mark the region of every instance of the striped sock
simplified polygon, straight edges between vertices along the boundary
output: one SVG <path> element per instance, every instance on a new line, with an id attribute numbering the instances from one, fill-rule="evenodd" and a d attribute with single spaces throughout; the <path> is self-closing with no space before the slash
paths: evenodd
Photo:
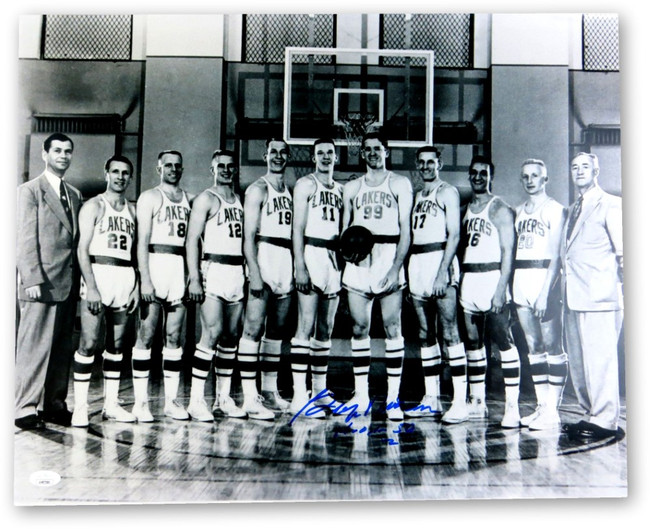
<path id="1" fill-rule="evenodd" d="M 402 336 L 385 340 L 386 367 L 388 387 L 387 398 L 387 402 L 398 402 L 399 393 L 404 355 L 404 340 Z"/>
<path id="2" fill-rule="evenodd" d="M 104 392 L 105 402 L 105 406 L 117 405 L 118 403 L 119 386 L 121 374 L 121 365 L 123 357 L 122 353 L 112 353 L 108 351 L 104 351 L 102 355 L 103 361 Z"/>
<path id="3" fill-rule="evenodd" d="M 242 337 L 239 342 L 238 355 L 238 362 L 242 384 L 242 388 L 245 399 L 254 397 L 258 394 L 257 387 L 257 382 L 258 362 L 260 343 Z"/>
<path id="4" fill-rule="evenodd" d="M 474 350 L 467 350 L 467 373 L 471 396 L 480 399 L 485 403 L 485 391 L 486 393 L 485 383 L 487 368 L 486 350 L 484 346 Z"/>
<path id="5" fill-rule="evenodd" d="M 190 399 L 193 400 L 203 399 L 205 394 L 205 387 L 208 376 L 210 374 L 212 361 L 214 355 L 214 351 L 197 344 L 194 355 L 192 359 L 192 377 L 190 395 Z"/>
<path id="6" fill-rule="evenodd" d="M 448 351 L 450 372 L 452 378 L 453 394 L 453 400 L 465 401 L 467 396 L 467 358 L 463 342 L 448 347 Z"/>
<path id="7" fill-rule="evenodd" d="M 94 362 L 94 356 L 85 356 L 76 351 L 74 355 L 73 366 L 73 385 L 74 391 L 75 407 L 86 405 L 88 401 L 88 393 Z"/>
<path id="8" fill-rule="evenodd" d="M 215 365 L 215 370 L 217 386 L 216 391 L 216 396 L 229 396 L 231 391 L 232 377 L 234 370 L 235 361 L 237 354 L 237 347 L 230 347 L 219 344 L 217 347 L 217 355 Z"/>
<path id="9" fill-rule="evenodd" d="M 332 344 L 330 340 L 326 341 L 320 341 L 313 338 L 310 341 L 310 359 L 312 379 L 312 397 L 326 389 L 327 385 L 327 379 L 328 361 Z"/>
<path id="10" fill-rule="evenodd" d="M 528 356 L 530 367 L 531 375 L 538 405 L 542 405 L 546 402 L 548 393 L 549 373 L 549 366 L 547 357 L 547 353 L 537 353 L 535 354 L 529 354 Z"/>
<path id="11" fill-rule="evenodd" d="M 261 343 L 260 352 L 262 363 L 262 374 L 261 389 L 264 391 L 277 391 L 277 380 L 281 355 L 281 351 L 282 341 L 270 339 L 263 337 Z"/>
<path id="12" fill-rule="evenodd" d="M 132 368 L 133 384 L 135 403 L 142 404 L 148 402 L 148 382 L 150 374 L 151 364 L 151 349 L 142 349 L 132 348 Z"/>
<path id="13" fill-rule="evenodd" d="M 437 397 L 439 396 L 439 387 L 440 375 L 442 370 L 441 355 L 439 344 L 435 344 L 432 346 L 420 348 L 425 387 L 425 394 Z"/>
<path id="14" fill-rule="evenodd" d="M 180 376 L 182 364 L 182 356 L 183 350 L 179 347 L 174 349 L 163 347 L 162 351 L 163 365 L 164 384 L 165 400 L 170 401 L 176 399 L 178 395 L 178 391 L 180 383 Z"/>
<path id="15" fill-rule="evenodd" d="M 506 402 L 518 403 L 519 396 L 520 374 L 520 360 L 517 348 L 513 346 L 509 349 L 505 351 L 500 351 L 502 372 L 505 388 L 505 396 Z"/>
<path id="16" fill-rule="evenodd" d="M 298 395 L 306 394 L 307 390 L 306 381 L 309 368 L 310 355 L 310 344 L 308 340 L 300 339 L 294 337 L 291 341 L 290 356 L 294 396 Z"/>
<path id="17" fill-rule="evenodd" d="M 358 339 L 351 339 L 351 353 L 353 364 L 353 368 L 355 388 L 355 394 L 364 396 L 368 395 L 369 387 L 369 373 L 371 357 L 370 342 L 370 338 Z"/>

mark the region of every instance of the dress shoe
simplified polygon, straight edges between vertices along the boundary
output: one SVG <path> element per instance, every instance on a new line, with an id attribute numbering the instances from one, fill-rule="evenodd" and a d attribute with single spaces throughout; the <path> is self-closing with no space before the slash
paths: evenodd
<path id="1" fill-rule="evenodd" d="M 67 426 L 71 426 L 72 414 L 73 413 L 66 409 L 59 409 L 61 410 L 49 411 L 44 411 L 40 413 L 40 417 L 43 421 L 67 427 Z"/>
<path id="2" fill-rule="evenodd" d="M 15 420 L 15 426 L 23 430 L 41 430 L 45 429 L 45 423 L 36 415 L 29 415 Z"/>
<path id="3" fill-rule="evenodd" d="M 620 427 L 616 429 L 607 429 L 586 421 L 580 421 L 579 423 L 572 425 L 565 425 L 562 430 L 569 434 L 569 436 L 583 440 L 601 440 L 609 438 L 613 438 L 619 441 L 623 439 L 626 433 Z"/>

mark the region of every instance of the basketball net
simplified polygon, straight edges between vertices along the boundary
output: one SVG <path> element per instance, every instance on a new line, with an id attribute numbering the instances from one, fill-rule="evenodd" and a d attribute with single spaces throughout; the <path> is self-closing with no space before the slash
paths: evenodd
<path id="1" fill-rule="evenodd" d="M 344 130 L 348 147 L 348 152 L 353 155 L 358 155 L 361 149 L 361 142 L 365 133 L 370 132 L 376 122 L 376 117 L 372 114 L 367 114 L 356 112 L 350 112 L 340 118 L 341 125 Z"/>

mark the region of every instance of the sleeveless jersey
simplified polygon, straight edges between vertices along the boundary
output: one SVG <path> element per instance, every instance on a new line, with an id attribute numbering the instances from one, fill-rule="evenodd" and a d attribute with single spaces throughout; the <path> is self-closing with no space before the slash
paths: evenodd
<path id="1" fill-rule="evenodd" d="M 233 203 L 227 202 L 225 198 L 215 191 L 208 189 L 207 191 L 219 198 L 221 204 L 217 214 L 209 218 L 206 222 L 203 237 L 203 252 L 206 254 L 212 254 L 242 256 L 243 217 L 244 211 L 239 198 L 235 194 L 235 199 Z"/>
<path id="2" fill-rule="evenodd" d="M 421 245 L 444 242 L 447 238 L 446 221 L 446 212 L 437 201 L 437 193 L 445 183 L 441 183 L 430 194 L 425 196 L 422 190 L 416 194 L 411 216 L 412 240 L 412 245 Z"/>
<path id="3" fill-rule="evenodd" d="M 498 231 L 495 225 L 490 221 L 488 213 L 491 205 L 496 197 L 493 197 L 479 213 L 473 213 L 468 206 L 463 222 L 463 227 L 467 240 L 467 244 L 464 255 L 463 263 L 497 263 L 501 261 L 500 241 Z"/>
<path id="4" fill-rule="evenodd" d="M 314 181 L 316 185 L 316 189 L 313 194 L 309 199 L 305 232 L 305 236 L 327 240 L 332 240 L 340 235 L 340 228 L 341 214 L 343 206 L 343 187 L 335 181 L 332 188 L 328 188 L 321 183 L 314 175 L 309 175 Z"/>
<path id="5" fill-rule="evenodd" d="M 131 250 L 135 234 L 135 221 L 126 202 L 120 211 L 113 208 L 109 202 L 104 196 L 100 195 L 101 200 L 104 202 L 104 213 L 100 221 L 95 224 L 93 235 L 89 248 L 89 255 L 94 256 L 111 257 L 124 261 L 131 262 L 132 258 Z"/>
<path id="6" fill-rule="evenodd" d="M 267 198 L 262 208 L 258 232 L 258 236 L 285 239 L 290 241 L 292 236 L 292 228 L 293 204 L 291 195 L 286 185 L 284 191 L 278 192 L 265 177 L 260 178 L 266 183 L 267 189 Z"/>
<path id="7" fill-rule="evenodd" d="M 562 229 L 563 206 L 553 199 L 549 197 L 544 203 L 540 205 L 531 213 L 526 213 L 524 204 L 518 207 L 515 224 L 517 236 L 516 260 L 545 260 L 557 257 L 556 250 L 550 247 L 551 232 Z"/>
<path id="8" fill-rule="evenodd" d="M 154 215 L 150 240 L 150 244 L 157 244 L 184 247 L 190 213 L 190 205 L 184 190 L 182 200 L 177 203 L 170 200 L 164 192 L 159 188 L 160 193 L 162 197 L 162 204 L 160 208 Z"/>
<path id="9" fill-rule="evenodd" d="M 360 225 L 365 227 L 375 235 L 399 236 L 400 231 L 399 222 L 399 208 L 397 198 L 390 189 L 389 182 L 392 173 L 390 171 L 384 180 L 378 186 L 371 186 L 367 184 L 367 175 L 363 175 L 359 190 L 352 201 L 352 220 L 351 225 Z"/>

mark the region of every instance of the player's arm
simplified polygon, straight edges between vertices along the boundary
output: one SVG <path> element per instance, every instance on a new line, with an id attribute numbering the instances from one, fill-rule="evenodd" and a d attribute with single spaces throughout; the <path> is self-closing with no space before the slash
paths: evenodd
<path id="1" fill-rule="evenodd" d="M 204 298 L 204 293 L 201 280 L 199 246 L 201 236 L 204 230 L 207 219 L 210 213 L 212 201 L 207 193 L 201 193 L 193 202 L 185 243 L 186 253 L 186 258 L 189 275 L 189 284 L 188 291 L 190 301 L 202 302 Z"/>
<path id="2" fill-rule="evenodd" d="M 413 193 L 410 181 L 405 177 L 398 177 L 391 184 L 391 188 L 397 199 L 399 211 L 398 215 L 399 227 L 399 241 L 397 245 L 394 261 L 385 277 L 379 285 L 383 288 L 392 285 L 396 285 L 399 280 L 399 272 L 402 267 L 408 253 L 410 247 L 411 237 L 411 213 L 413 202 Z"/>
<path id="3" fill-rule="evenodd" d="M 560 255 L 560 250 L 563 227 L 566 220 L 566 209 L 562 208 L 556 219 L 553 220 L 552 228 L 550 232 L 550 239 L 549 243 L 552 257 L 541 289 L 533 308 L 535 315 L 540 318 L 544 316 L 547 306 L 549 292 L 555 281 L 559 272 L 561 264 Z"/>
<path id="4" fill-rule="evenodd" d="M 243 252 L 248 266 L 250 286 L 251 293 L 255 296 L 261 295 L 263 288 L 263 282 L 257 258 L 257 250 L 256 237 L 261 216 L 261 209 L 266 197 L 266 189 L 257 184 L 252 184 L 246 191 L 244 205 L 244 229 Z"/>
<path id="5" fill-rule="evenodd" d="M 92 315 L 96 315 L 100 313 L 102 309 L 101 297 L 95 280 L 90 259 L 89 249 L 94 233 L 94 227 L 98 217 L 101 215 L 101 204 L 96 200 L 91 200 L 80 209 L 78 220 L 79 228 L 79 239 L 77 253 L 79 267 L 84 279 L 87 288 L 86 297 L 87 306 Z"/>
<path id="6" fill-rule="evenodd" d="M 38 232 L 38 203 L 33 190 L 25 186 L 18 187 L 17 208 L 18 213 L 17 222 L 17 250 L 16 261 L 21 283 L 25 289 L 27 296 L 32 300 L 36 301 L 40 300 L 42 294 L 41 287 L 45 280 L 39 249 Z"/>
<path id="7" fill-rule="evenodd" d="M 141 299 L 146 302 L 153 302 L 155 299 L 154 287 L 151 280 L 149 265 L 149 246 L 153 222 L 153 216 L 161 200 L 159 193 L 150 193 L 151 190 L 143 193 L 138 200 L 136 208 L 137 226 L 137 258 L 141 281 L 140 290 Z"/>
<path id="8" fill-rule="evenodd" d="M 437 193 L 438 200 L 444 208 L 445 212 L 445 217 L 447 237 L 446 244 L 443 255 L 433 286 L 433 296 L 443 296 L 449 285 L 450 278 L 449 271 L 452 261 L 457 251 L 460 239 L 460 197 L 458 192 L 455 187 L 446 185 Z"/>
<path id="9" fill-rule="evenodd" d="M 133 313 L 138 306 L 140 300 L 139 277 L 137 262 L 137 222 L 136 224 L 136 232 L 133 236 L 135 241 L 131 249 L 132 252 L 131 261 L 136 274 L 136 278 L 134 286 L 127 303 L 127 313 Z M 127 206 L 131 214 L 132 218 L 136 219 L 136 210 L 135 205 L 127 201 Z"/>
<path id="10" fill-rule="evenodd" d="M 515 234 L 514 213 L 510 207 L 500 200 L 495 200 L 490 207 L 490 219 L 495 226 L 499 234 L 501 262 L 500 271 L 500 277 L 492 301 L 492 311 L 497 313 L 502 311 L 506 302 L 506 293 L 511 279 L 514 256 L 515 238 Z"/>
<path id="11" fill-rule="evenodd" d="M 311 288 L 310 277 L 306 266 L 304 252 L 305 246 L 304 237 L 307 220 L 309 198 L 315 190 L 315 184 L 311 178 L 302 178 L 296 184 L 293 195 L 293 213 L 292 240 L 294 256 L 295 276 L 297 290 L 301 292 L 309 292 Z"/>

